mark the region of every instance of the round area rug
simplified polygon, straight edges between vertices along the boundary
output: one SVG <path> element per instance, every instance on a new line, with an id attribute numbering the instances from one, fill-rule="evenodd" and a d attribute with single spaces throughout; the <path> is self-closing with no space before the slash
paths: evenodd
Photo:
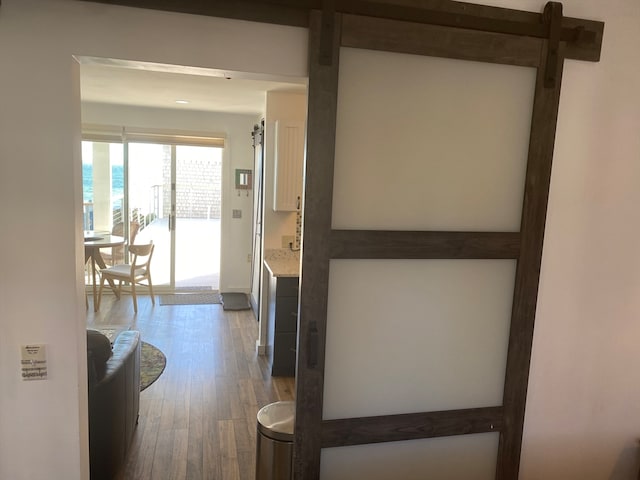
<path id="1" fill-rule="evenodd" d="M 148 343 L 143 341 L 141 347 L 141 359 L 140 374 L 141 378 L 140 385 L 140 391 L 144 390 L 156 381 L 164 371 L 166 364 L 166 357 L 158 348 Z"/>

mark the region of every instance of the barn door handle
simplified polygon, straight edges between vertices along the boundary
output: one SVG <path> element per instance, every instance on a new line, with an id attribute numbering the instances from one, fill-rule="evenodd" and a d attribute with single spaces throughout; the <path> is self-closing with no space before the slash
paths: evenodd
<path id="1" fill-rule="evenodd" d="M 308 347 L 307 366 L 310 368 L 314 368 L 317 366 L 318 348 L 318 331 L 315 321 L 310 326 L 308 334 Z"/>

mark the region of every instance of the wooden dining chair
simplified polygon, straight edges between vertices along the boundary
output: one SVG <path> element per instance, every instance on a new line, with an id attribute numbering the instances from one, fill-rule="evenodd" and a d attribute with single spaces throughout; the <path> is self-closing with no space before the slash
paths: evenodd
<path id="1" fill-rule="evenodd" d="M 123 282 L 128 282 L 131 286 L 131 291 L 133 300 L 134 312 L 137 313 L 136 284 L 145 285 L 142 282 L 146 280 L 151 296 L 152 304 L 155 305 L 155 301 L 150 271 L 150 264 L 154 249 L 153 241 L 149 244 L 137 245 L 129 245 L 129 251 L 132 256 L 132 260 L 131 264 L 119 264 L 99 271 L 101 279 L 98 297 L 98 309 L 100 304 L 105 281 L 118 281 L 118 288 L 113 291 L 120 300 L 121 287 Z"/>
<path id="2" fill-rule="evenodd" d="M 125 245 L 121 245 L 101 250 L 101 255 L 106 264 L 113 266 L 117 264 L 125 263 Z M 133 245 L 140 228 L 140 223 L 131 220 L 129 230 L 129 245 Z M 124 222 L 117 222 L 112 229 L 111 235 L 124 236 Z"/>

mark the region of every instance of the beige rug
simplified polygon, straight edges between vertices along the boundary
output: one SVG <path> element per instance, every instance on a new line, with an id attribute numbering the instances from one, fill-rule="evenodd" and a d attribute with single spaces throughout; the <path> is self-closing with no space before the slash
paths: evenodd
<path id="1" fill-rule="evenodd" d="M 148 343 L 143 341 L 141 345 L 141 361 L 140 370 L 141 380 L 140 391 L 144 390 L 156 381 L 164 371 L 166 364 L 166 357 L 158 348 Z"/>

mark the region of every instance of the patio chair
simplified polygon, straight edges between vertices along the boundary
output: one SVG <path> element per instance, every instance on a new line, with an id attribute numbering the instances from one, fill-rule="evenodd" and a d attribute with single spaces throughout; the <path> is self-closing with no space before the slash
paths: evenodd
<path id="1" fill-rule="evenodd" d="M 121 263 L 125 263 L 125 249 L 124 244 L 120 246 L 112 247 L 109 254 L 109 249 L 101 249 L 101 255 L 106 264 L 113 266 Z M 135 221 L 130 222 L 129 235 L 129 245 L 133 245 L 141 224 Z M 124 236 L 124 222 L 117 222 L 112 229 L 112 235 Z"/>
<path id="2" fill-rule="evenodd" d="M 132 256 L 132 260 L 131 264 L 120 264 L 104 269 L 99 272 L 101 278 L 100 287 L 98 294 L 98 308 L 99 308 L 105 281 L 118 281 L 118 288 L 113 290 L 119 300 L 123 282 L 128 282 L 131 286 L 131 291 L 133 300 L 134 312 L 137 313 L 136 284 L 145 285 L 142 282 L 146 280 L 150 291 L 152 303 L 155 306 L 155 301 L 150 272 L 150 264 L 154 249 L 153 241 L 149 244 L 137 245 L 129 245 L 129 251 Z"/>

